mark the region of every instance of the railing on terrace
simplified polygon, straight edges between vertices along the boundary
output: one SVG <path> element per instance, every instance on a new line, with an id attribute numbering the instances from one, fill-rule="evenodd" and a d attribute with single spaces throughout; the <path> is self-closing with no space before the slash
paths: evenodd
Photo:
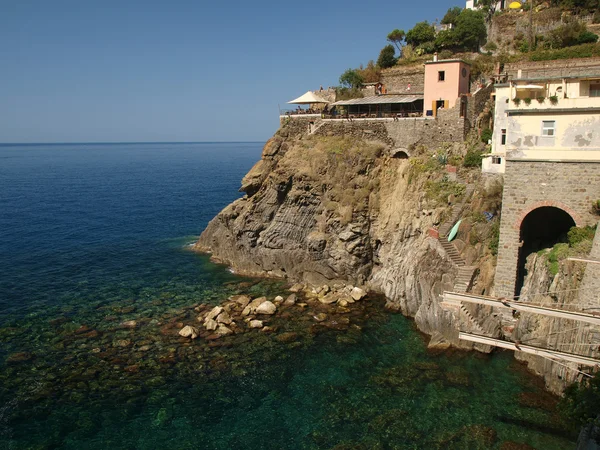
<path id="1" fill-rule="evenodd" d="M 335 114 L 319 112 L 306 112 L 299 113 L 296 111 L 292 112 L 282 111 L 280 116 L 305 116 L 311 114 L 316 114 L 320 115 L 322 119 L 352 120 L 355 119 L 380 119 L 385 118 L 389 119 L 408 118 L 415 118 L 422 117 L 424 113 L 417 111 L 396 112 L 390 113 L 370 113 Z"/>
<path id="2" fill-rule="evenodd" d="M 321 114 L 321 110 L 305 109 L 287 109 L 281 110 L 280 108 L 280 114 L 281 116 L 288 115 L 296 115 Z"/>

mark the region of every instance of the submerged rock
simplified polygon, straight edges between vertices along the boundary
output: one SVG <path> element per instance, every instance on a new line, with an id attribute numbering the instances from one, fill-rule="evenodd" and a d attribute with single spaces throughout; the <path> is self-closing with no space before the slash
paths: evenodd
<path id="1" fill-rule="evenodd" d="M 205 320 L 215 319 L 223 310 L 223 307 L 219 306 L 215 306 L 207 315 L 205 318 Z"/>
<path id="2" fill-rule="evenodd" d="M 297 298 L 296 294 L 292 293 L 286 298 L 283 304 L 285 306 L 291 306 L 295 304 L 297 300 Z"/>
<path id="3" fill-rule="evenodd" d="M 364 290 L 358 287 L 353 287 L 350 293 L 350 297 L 351 296 L 353 300 L 358 301 L 365 297 L 367 294 Z"/>
<path id="4" fill-rule="evenodd" d="M 277 307 L 271 302 L 267 300 L 262 303 L 257 307 L 255 312 L 258 314 L 262 314 L 271 315 L 276 313 Z"/>
<path id="5" fill-rule="evenodd" d="M 249 327 L 252 328 L 261 328 L 264 326 L 263 321 L 259 320 L 251 320 L 249 323 Z"/>
<path id="6" fill-rule="evenodd" d="M 209 319 L 204 322 L 204 324 L 205 328 L 210 331 L 213 331 L 217 329 L 218 323 L 213 319 Z"/>
<path id="7" fill-rule="evenodd" d="M 178 334 L 183 337 L 188 337 L 192 339 L 196 339 L 198 336 L 198 330 L 194 327 L 188 325 L 181 329 Z"/>

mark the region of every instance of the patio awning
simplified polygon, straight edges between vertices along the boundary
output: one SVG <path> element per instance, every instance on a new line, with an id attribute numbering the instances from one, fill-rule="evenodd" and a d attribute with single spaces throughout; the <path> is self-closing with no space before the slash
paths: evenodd
<path id="1" fill-rule="evenodd" d="M 328 101 L 315 95 L 312 91 L 308 91 L 303 95 L 291 101 L 287 102 L 289 104 L 306 104 L 325 103 L 329 103 Z"/>
<path id="2" fill-rule="evenodd" d="M 515 85 L 514 87 L 517 89 L 525 89 L 530 90 L 543 89 L 546 87 L 541 85 L 528 84 L 526 85 Z"/>
<path id="3" fill-rule="evenodd" d="M 423 95 L 388 94 L 390 95 L 382 95 L 339 101 L 332 104 L 332 105 L 337 106 L 360 105 L 387 104 L 393 104 L 412 103 L 418 100 L 423 100 Z"/>

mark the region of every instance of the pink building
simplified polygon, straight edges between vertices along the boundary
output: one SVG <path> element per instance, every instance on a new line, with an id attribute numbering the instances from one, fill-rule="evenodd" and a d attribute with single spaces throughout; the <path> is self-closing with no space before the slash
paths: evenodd
<path id="1" fill-rule="evenodd" d="M 464 61 L 456 59 L 446 60 L 437 60 L 437 56 L 434 56 L 434 60 L 425 63 L 424 96 L 424 115 L 437 117 L 437 109 L 443 108 L 446 109 L 454 107 L 457 101 L 461 95 L 469 93 L 470 79 L 470 65 Z"/>

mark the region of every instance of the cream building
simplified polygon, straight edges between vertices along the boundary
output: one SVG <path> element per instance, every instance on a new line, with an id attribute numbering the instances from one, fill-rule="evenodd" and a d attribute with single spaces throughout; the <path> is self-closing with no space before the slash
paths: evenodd
<path id="1" fill-rule="evenodd" d="M 585 67 L 575 67 L 571 70 L 566 66 L 558 76 L 556 70 L 542 70 L 549 75 L 545 76 L 540 71 L 528 70 L 524 77 L 521 69 L 508 82 L 495 85 L 495 112 L 491 154 L 482 160 L 482 171 L 489 173 L 504 173 L 506 158 L 512 159 L 550 161 L 600 161 L 600 66 L 589 65 Z"/>

